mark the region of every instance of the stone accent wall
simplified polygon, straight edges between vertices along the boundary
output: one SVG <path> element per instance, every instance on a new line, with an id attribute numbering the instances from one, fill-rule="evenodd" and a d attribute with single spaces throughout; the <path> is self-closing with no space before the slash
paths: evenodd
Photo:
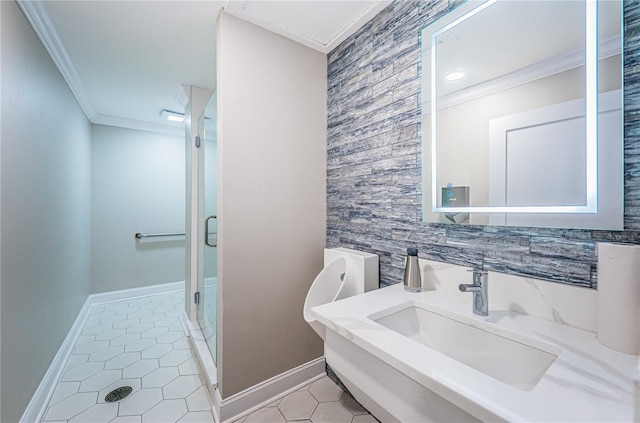
<path id="1" fill-rule="evenodd" d="M 597 287 L 596 244 L 599 240 L 640 244 L 640 65 L 640 3 L 624 1 L 625 43 L 624 53 L 625 129 L 625 231 L 614 231 L 435 224 L 421 223 L 421 189 L 420 30 L 462 2 L 439 0 L 428 1 L 397 0 L 330 53 L 328 61 L 327 247 L 347 247 L 375 253 L 380 256 L 380 274 L 381 286 L 402 282 L 406 248 L 417 245 L 420 257 L 468 266 L 482 266 L 490 270 L 539 278 L 593 288 Z"/>

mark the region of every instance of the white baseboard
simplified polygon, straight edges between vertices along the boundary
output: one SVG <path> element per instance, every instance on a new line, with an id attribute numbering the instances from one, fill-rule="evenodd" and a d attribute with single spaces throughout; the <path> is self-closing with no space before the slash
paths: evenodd
<path id="1" fill-rule="evenodd" d="M 324 357 L 320 357 L 265 381 L 223 400 L 220 396 L 215 371 L 211 371 L 212 366 L 201 366 L 208 384 L 213 389 L 214 415 L 217 422 L 227 423 L 232 422 L 249 414 L 322 377 L 325 371 Z M 42 421 L 48 403 L 63 372 L 67 361 L 72 352 L 77 339 L 93 305 L 100 304 L 132 298 L 159 294 L 184 289 L 184 281 L 89 295 L 26 409 L 19 423 L 29 423 Z M 190 334 L 196 334 L 192 324 L 187 319 L 187 324 Z M 209 354 L 208 360 L 215 366 Z M 206 354 L 202 354 L 206 362 Z"/>
<path id="2" fill-rule="evenodd" d="M 174 291 L 183 290 L 185 287 L 185 281 L 178 281 L 169 283 L 148 286 L 100 293 L 92 294 L 88 298 L 92 300 L 91 305 L 110 302 L 119 301 L 125 299 L 155 295 Z"/>
<path id="3" fill-rule="evenodd" d="M 48 403 L 64 370 L 67 361 L 72 351 L 77 339 L 93 305 L 116 301 L 124 299 L 154 295 L 184 289 L 184 281 L 150 286 L 95 294 L 89 295 L 81 309 L 63 342 L 34 394 L 21 418 L 19 423 L 27 423 L 40 422 L 44 416 Z"/>
<path id="4" fill-rule="evenodd" d="M 214 416 L 217 422 L 229 423 L 239 419 L 283 397 L 320 378 L 325 374 L 325 361 L 324 356 L 316 359 L 269 379 L 223 400 L 220 396 L 218 388 L 215 390 L 214 401 Z"/>
<path id="5" fill-rule="evenodd" d="M 91 308 L 90 295 L 85 302 L 52 362 L 33 396 L 20 420 L 20 423 L 27 423 L 40 422 L 44 416 L 46 408 L 55 388 L 57 383 L 63 372 L 67 361 L 71 353 Z"/>

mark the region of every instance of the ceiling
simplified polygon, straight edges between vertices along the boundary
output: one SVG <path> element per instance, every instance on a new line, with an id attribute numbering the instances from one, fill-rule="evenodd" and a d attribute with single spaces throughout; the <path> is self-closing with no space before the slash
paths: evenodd
<path id="1" fill-rule="evenodd" d="M 216 86 L 216 19 L 222 8 L 231 14 L 327 54 L 389 4 L 391 0 L 287 0 L 165 1 L 110 1 L 88 0 L 60 1 L 18 1 L 18 3 L 72 90 L 90 121 L 94 123 L 182 135 L 185 131 L 181 125 L 171 124 L 159 116 L 163 109 L 183 113 L 185 104 L 182 84 L 197 86 L 213 90 Z"/>

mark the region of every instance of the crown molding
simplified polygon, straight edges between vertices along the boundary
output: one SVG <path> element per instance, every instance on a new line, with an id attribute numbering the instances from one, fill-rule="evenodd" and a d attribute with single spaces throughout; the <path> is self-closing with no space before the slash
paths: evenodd
<path id="1" fill-rule="evenodd" d="M 160 133 L 177 136 L 185 136 L 185 128 L 184 124 L 180 125 L 166 125 L 123 118 L 100 114 L 97 114 L 91 123 L 96 124 L 119 127 L 150 132 L 156 133 Z"/>
<path id="2" fill-rule="evenodd" d="M 18 5 L 22 11 L 38 37 L 47 51 L 68 85 L 88 119 L 93 123 L 97 114 L 95 108 L 89 98 L 78 74 L 69 56 L 63 41 L 51 16 L 49 9 L 44 1 L 34 1 L 16 0 Z"/>
<path id="3" fill-rule="evenodd" d="M 284 28 L 271 20 L 256 14 L 252 13 L 246 1 L 232 0 L 227 0 L 224 10 L 228 13 L 236 17 L 256 25 L 260 27 L 311 48 L 325 54 L 327 54 L 335 48 L 342 42 L 355 33 L 365 24 L 390 4 L 393 0 L 379 0 L 374 2 L 371 6 L 356 17 L 346 26 L 335 34 L 331 39 L 326 42 L 313 39 L 302 33 L 290 31 L 288 28 Z"/>
<path id="4" fill-rule="evenodd" d="M 94 124 L 99 124 L 180 136 L 184 136 L 184 127 L 146 122 L 100 114 L 95 109 L 91 102 L 54 22 L 45 1 L 34 1 L 16 0 L 22 11 L 74 95 L 89 121 Z"/>
<path id="5" fill-rule="evenodd" d="M 372 19 L 393 2 L 393 0 L 378 0 L 368 9 L 358 16 L 346 27 L 335 35 L 325 46 L 326 51 L 323 51 L 328 54 L 345 40 L 355 33 L 363 26 Z"/>
<path id="6" fill-rule="evenodd" d="M 534 64 L 494 79 L 468 87 L 438 98 L 438 110 L 454 106 L 472 100 L 543 78 L 584 65 L 584 50 L 576 50 Z M 622 43 L 620 36 L 616 36 L 603 41 L 598 45 L 598 58 L 601 60 L 621 53 Z M 429 113 L 431 105 L 430 99 L 423 103 L 424 114 Z"/>

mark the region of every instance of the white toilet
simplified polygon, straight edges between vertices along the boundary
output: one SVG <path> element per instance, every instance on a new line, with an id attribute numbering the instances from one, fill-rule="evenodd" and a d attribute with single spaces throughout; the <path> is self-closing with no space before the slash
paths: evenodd
<path id="1" fill-rule="evenodd" d="M 312 307 L 328 303 L 376 289 L 379 287 L 378 255 L 345 248 L 324 249 L 324 267 L 315 279 L 309 290 L 305 301 L 303 313 L 305 319 L 324 341 L 326 328 L 312 316 L 310 311 Z"/>

